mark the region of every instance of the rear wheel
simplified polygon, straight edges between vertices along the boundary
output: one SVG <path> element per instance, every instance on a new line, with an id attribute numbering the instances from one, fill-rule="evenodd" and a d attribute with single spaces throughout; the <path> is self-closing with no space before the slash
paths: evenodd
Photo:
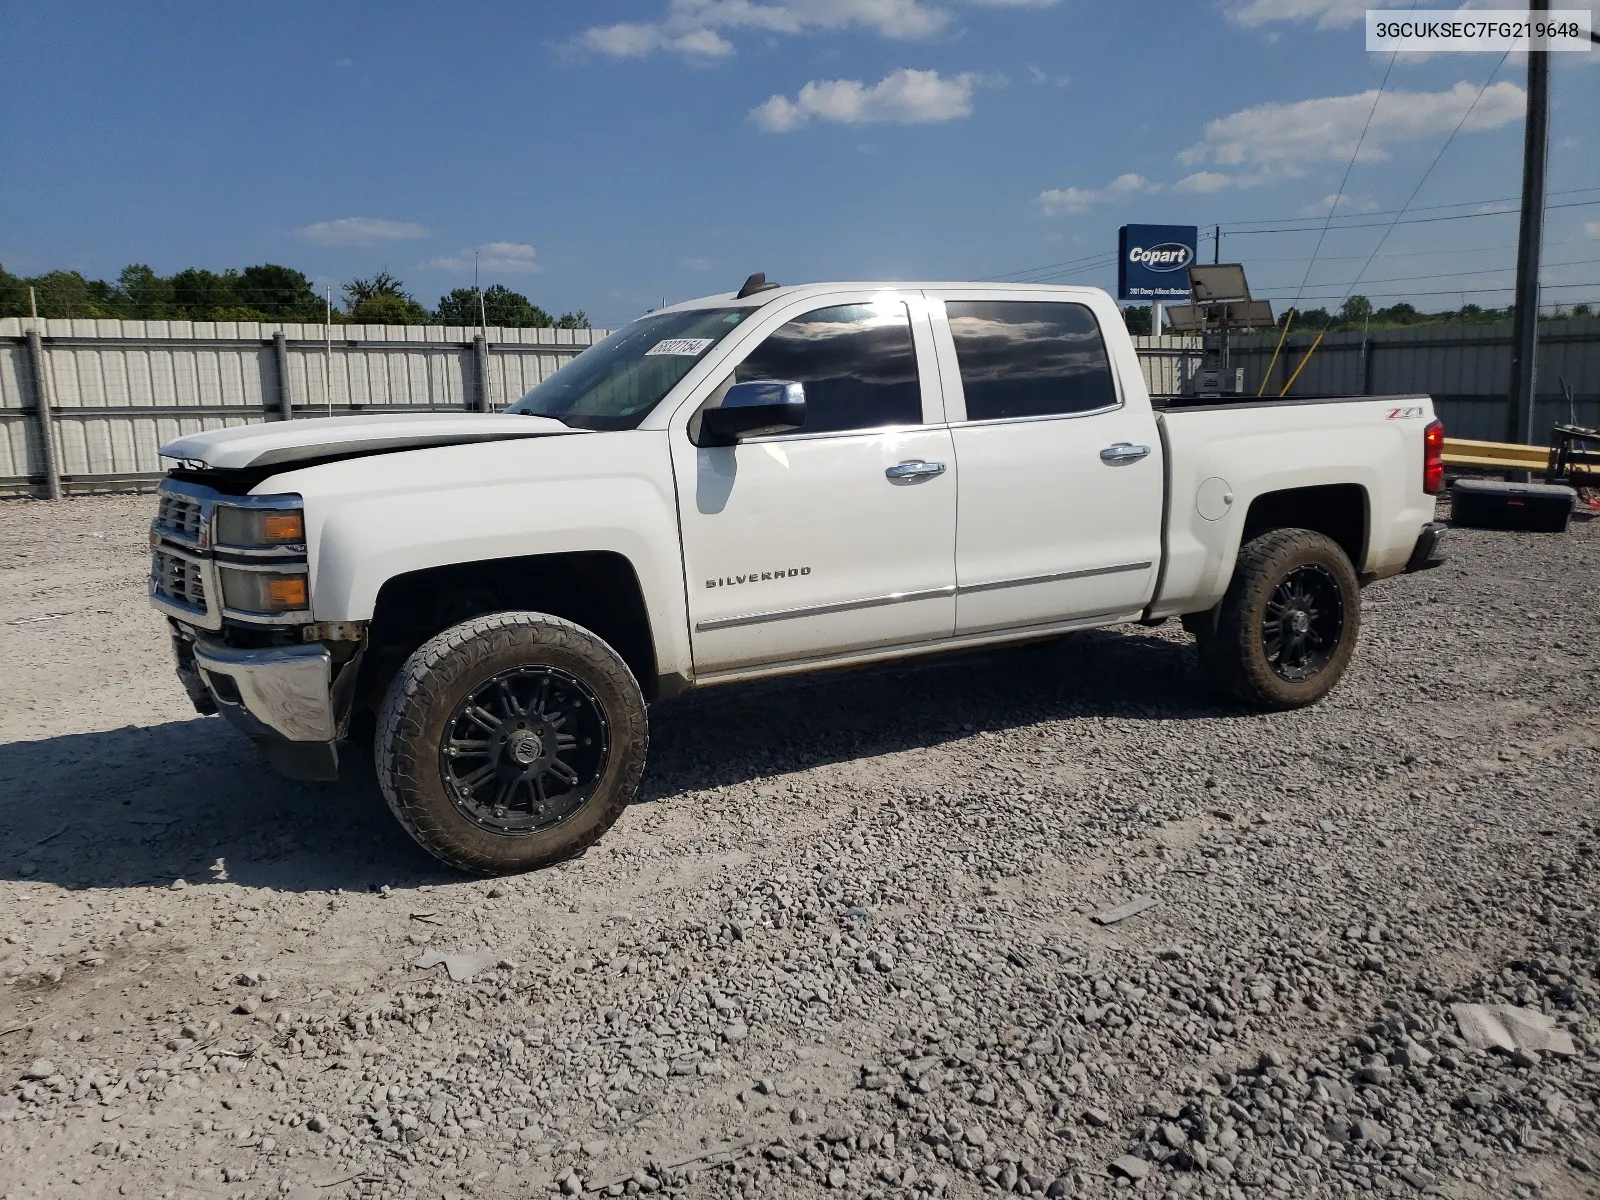
<path id="1" fill-rule="evenodd" d="M 380 784 L 396 817 L 422 846 L 451 866 L 479 873 L 509 873 L 544 867 L 582 852 L 616 821 L 636 790 L 644 766 L 648 736 L 645 704 L 636 679 L 612 648 L 590 632 L 559 618 L 537 613 L 505 612 L 474 618 L 441 633 L 413 653 L 393 681 L 379 715 L 375 749 Z"/>
<path id="2" fill-rule="evenodd" d="M 1187 624 L 1196 634 L 1202 666 L 1220 688 L 1255 707 L 1287 710 L 1316 702 L 1337 684 L 1353 655 L 1359 631 L 1360 590 L 1355 571 L 1343 549 L 1326 535 L 1303 529 L 1280 529 L 1258 536 L 1241 548 L 1230 588 L 1216 609 Z"/>

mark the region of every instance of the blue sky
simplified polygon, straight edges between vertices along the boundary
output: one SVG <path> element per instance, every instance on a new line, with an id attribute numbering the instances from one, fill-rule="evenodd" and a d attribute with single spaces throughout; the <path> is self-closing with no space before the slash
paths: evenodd
<path id="1" fill-rule="evenodd" d="M 1055 279 L 1113 286 L 1110 256 L 1122 222 L 1308 227 L 1302 232 L 1223 236 L 1224 258 L 1245 261 L 1258 294 L 1293 296 L 1389 60 L 1363 50 L 1362 4 L 1343 0 L 656 0 L 582 4 L 97 5 L 11 0 L 0 58 L 5 87 L 0 124 L 0 264 L 25 275 L 61 266 L 108 278 L 132 261 L 163 271 L 281 261 L 329 283 L 389 268 L 425 303 L 470 280 L 477 248 L 487 282 L 504 282 L 553 311 L 585 308 L 597 324 L 614 325 L 660 303 L 731 288 L 756 269 L 784 282 L 836 278 L 980 278 L 1065 262 Z M 1442 54 L 1395 63 L 1338 210 L 1341 221 L 1372 226 L 1328 234 L 1305 291 L 1335 304 L 1486 80 L 1499 55 Z M 1600 186 L 1600 54 L 1556 55 L 1546 271 L 1547 301 L 1600 300 Z M 1430 307 L 1507 303 L 1509 294 L 1473 291 L 1512 282 L 1516 218 L 1499 216 L 1399 225 L 1355 290 Z M 1519 191 L 1523 63 L 1507 61 L 1414 201 L 1415 216 L 1452 216 Z"/>

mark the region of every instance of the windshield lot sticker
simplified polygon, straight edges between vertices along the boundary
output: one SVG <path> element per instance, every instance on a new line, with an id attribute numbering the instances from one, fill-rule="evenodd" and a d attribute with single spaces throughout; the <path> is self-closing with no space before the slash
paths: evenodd
<path id="1" fill-rule="evenodd" d="M 706 338 L 663 339 L 646 352 L 646 356 L 658 355 L 697 356 L 705 351 L 712 343 L 712 339 Z"/>

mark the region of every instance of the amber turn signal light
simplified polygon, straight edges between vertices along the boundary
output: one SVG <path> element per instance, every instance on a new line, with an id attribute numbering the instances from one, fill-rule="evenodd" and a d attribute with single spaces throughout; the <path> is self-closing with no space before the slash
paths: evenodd
<path id="1" fill-rule="evenodd" d="M 272 512 L 265 515 L 261 527 L 264 540 L 271 542 L 299 543 L 305 541 L 303 515 L 297 511 L 289 512 Z"/>
<path id="2" fill-rule="evenodd" d="M 307 581 L 305 577 L 271 578 L 267 585 L 268 596 L 274 607 L 284 610 L 296 610 L 308 607 Z"/>

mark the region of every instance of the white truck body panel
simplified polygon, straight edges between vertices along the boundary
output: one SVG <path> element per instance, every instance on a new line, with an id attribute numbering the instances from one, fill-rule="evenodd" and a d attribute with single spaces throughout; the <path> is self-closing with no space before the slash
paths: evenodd
<path id="1" fill-rule="evenodd" d="M 358 454 L 505 439 L 584 433 L 549 418 L 463 413 L 401 413 L 319 418 L 310 421 L 278 422 L 197 432 L 174 440 L 160 448 L 163 458 L 203 462 L 213 469 L 239 469 L 281 464 L 326 456 Z"/>
<path id="2" fill-rule="evenodd" d="M 945 300 L 1060 301 L 1058 289 L 970 287 L 929 289 L 946 407 L 951 419 L 961 492 L 956 538 L 957 631 L 966 634 L 1052 624 L 1064 618 L 1122 620 L 1137 616 L 1153 595 L 1159 558 L 1162 517 L 1162 453 L 1152 432 L 1148 394 L 1137 362 L 1112 361 L 1119 394 L 1115 406 L 1090 412 L 969 422 L 959 362 L 944 314 Z M 1089 306 L 1103 328 L 1122 319 L 1107 295 L 1093 293 L 1071 297 Z M 1106 462 L 1099 452 L 1119 444 L 1147 447 L 1148 454 L 1136 460 Z"/>
<path id="3" fill-rule="evenodd" d="M 266 479 L 254 490 L 260 494 L 295 492 L 303 497 L 311 573 L 312 610 L 320 620 L 361 621 L 372 619 L 380 588 L 388 581 L 408 573 L 438 566 L 562 552 L 611 551 L 631 562 L 646 603 L 660 672 L 691 675 L 675 495 L 664 435 L 650 431 L 629 431 L 578 437 L 501 441 L 377 455 L 285 472 Z"/>
<path id="4" fill-rule="evenodd" d="M 1433 417 L 1432 402 L 1397 404 L 1390 398 L 1333 402 L 1237 403 L 1199 409 L 1175 409 L 1163 415 L 1171 466 L 1166 578 L 1151 615 L 1162 616 L 1207 609 L 1217 602 L 1227 588 L 1251 501 L 1273 491 L 1327 484 L 1354 484 L 1364 489 L 1367 511 L 1368 544 L 1356 571 L 1378 578 L 1403 570 L 1421 529 L 1433 519 L 1434 498 L 1422 489 L 1423 431 Z M 1229 497 L 1220 515 L 1202 516 L 1202 488 L 1214 499 Z"/>
<path id="5" fill-rule="evenodd" d="M 701 682 L 783 673 L 1211 608 L 1226 589 L 1252 500 L 1269 492 L 1328 483 L 1359 486 L 1366 500 L 1368 538 L 1358 569 L 1377 577 L 1403 570 L 1434 507 L 1422 484 L 1423 430 L 1434 414 L 1428 399 L 1242 404 L 1155 412 L 1114 302 L 1098 289 L 1000 285 L 860 283 L 785 288 L 747 298 L 711 297 L 667 310 L 746 307 L 757 311 L 708 351 L 632 431 L 593 433 L 529 415 L 434 414 L 305 420 L 192 435 L 164 446 L 164 455 L 222 470 L 286 461 L 250 491 L 303 496 L 312 611 L 317 622 L 371 621 L 385 583 L 426 568 L 564 552 L 610 551 L 631 563 L 645 602 L 659 675 Z M 730 447 L 695 446 L 689 422 L 746 355 L 791 316 L 829 305 L 881 300 L 908 305 L 921 385 L 922 426 L 750 438 Z M 943 308 L 952 299 L 1055 301 L 1086 305 L 1098 320 L 1117 387 L 1115 407 L 1070 416 L 967 422 L 960 367 Z M 913 460 L 945 468 L 908 483 L 888 480 L 885 470 Z M 1100 452 L 1119 445 L 1149 448 L 1147 455 L 1107 462 Z M 295 467 L 295 458 L 340 456 L 340 460 Z"/>

